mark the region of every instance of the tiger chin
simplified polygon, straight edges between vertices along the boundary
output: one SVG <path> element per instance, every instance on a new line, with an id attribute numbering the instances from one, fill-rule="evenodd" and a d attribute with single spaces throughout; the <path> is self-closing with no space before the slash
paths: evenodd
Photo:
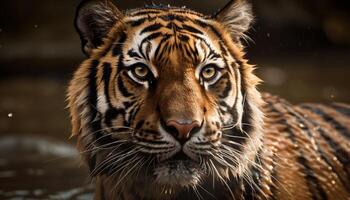
<path id="1" fill-rule="evenodd" d="M 88 57 L 75 72 L 68 89 L 68 98 L 72 124 L 72 136 L 76 136 L 81 157 L 90 170 L 90 175 L 96 185 L 95 199 L 287 199 L 348 199 L 350 189 L 349 105 L 340 103 L 327 105 L 315 104 L 293 105 L 278 97 L 265 93 L 261 93 L 255 88 L 261 81 L 254 73 L 254 66 L 250 65 L 244 57 L 244 46 L 242 42 L 253 18 L 250 4 L 242 0 L 231 1 L 214 15 L 209 16 L 184 8 L 165 6 L 147 6 L 143 8 L 121 11 L 109 0 L 86 0 L 79 5 L 74 23 L 81 39 L 83 51 Z"/>

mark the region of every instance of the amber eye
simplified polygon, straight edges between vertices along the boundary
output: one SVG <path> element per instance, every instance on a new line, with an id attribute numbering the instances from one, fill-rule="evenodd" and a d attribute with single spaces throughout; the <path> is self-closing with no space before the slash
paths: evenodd
<path id="1" fill-rule="evenodd" d="M 213 66 L 206 66 L 208 67 L 204 67 L 201 72 L 201 76 L 202 76 L 204 80 L 209 81 L 207 80 L 211 80 L 216 77 L 217 72 L 216 68 Z"/>
<path id="2" fill-rule="evenodd" d="M 149 69 L 145 66 L 140 65 L 136 66 L 133 70 L 133 74 L 137 77 L 135 78 L 144 79 L 147 77 L 147 76 L 149 72 Z"/>

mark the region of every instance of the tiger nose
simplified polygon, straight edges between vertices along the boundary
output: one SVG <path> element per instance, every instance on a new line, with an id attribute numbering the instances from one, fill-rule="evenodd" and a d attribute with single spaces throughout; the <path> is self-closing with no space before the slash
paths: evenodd
<path id="1" fill-rule="evenodd" d="M 200 126 L 201 126 L 199 122 L 195 120 L 196 121 L 186 122 L 180 122 L 176 120 L 170 120 L 166 122 L 166 126 L 170 128 L 174 129 L 177 131 L 172 131 L 170 132 L 173 136 L 181 141 L 185 141 L 189 139 L 194 130 L 200 128 Z"/>

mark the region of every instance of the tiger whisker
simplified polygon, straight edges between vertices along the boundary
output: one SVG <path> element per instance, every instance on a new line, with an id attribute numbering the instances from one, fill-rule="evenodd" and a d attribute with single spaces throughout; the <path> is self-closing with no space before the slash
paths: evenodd
<path id="1" fill-rule="evenodd" d="M 125 151 L 118 152 L 117 154 L 113 154 L 113 152 L 117 150 L 117 148 L 115 148 L 111 151 L 107 157 L 103 162 L 99 163 L 99 164 L 91 173 L 91 175 L 93 175 L 100 171 L 106 166 L 111 162 L 116 162 L 121 160 L 128 156 L 133 155 L 135 150 L 133 149 L 129 152 L 128 151 L 128 150 L 133 147 L 128 147 L 130 148 L 123 150 Z M 121 157 L 118 157 L 122 154 L 124 154 L 125 153 L 129 153 L 127 154 Z M 110 159 L 108 156 L 111 156 Z"/>
<path id="2" fill-rule="evenodd" d="M 218 199 L 216 197 L 203 187 L 199 184 L 197 186 L 201 189 L 203 190 L 208 194 L 215 199 Z"/>
<path id="3" fill-rule="evenodd" d="M 202 197 L 197 189 L 196 185 L 192 185 L 194 186 L 191 186 L 193 191 L 194 191 L 195 195 L 196 195 L 197 199 L 202 200 L 204 200 L 204 198 Z"/>
<path id="4" fill-rule="evenodd" d="M 108 148 L 104 146 L 109 146 L 113 144 L 124 143 L 129 141 L 125 140 L 116 140 L 118 141 L 114 141 L 100 146 L 95 147 L 82 151 L 79 152 L 80 154 L 89 153 L 96 150 L 101 150 L 101 149 L 103 150 L 108 149 L 115 148 L 115 146 L 109 147 Z"/>
<path id="5" fill-rule="evenodd" d="M 212 161 L 213 160 L 209 160 L 210 164 L 211 164 L 212 168 L 215 172 L 219 179 L 226 187 L 230 193 L 230 195 L 231 195 L 233 199 L 235 199 L 234 195 L 232 191 L 229 186 L 225 180 L 220 174 Z"/>
<path id="6" fill-rule="evenodd" d="M 118 186 L 131 171 L 141 163 L 139 162 L 143 162 L 143 161 L 142 159 L 138 159 L 138 157 L 135 157 L 134 160 L 138 160 L 121 178 L 119 178 L 119 180 L 115 185 L 114 187 L 117 188 Z M 136 162 L 134 161 L 132 161 L 132 162 Z M 130 162 L 131 164 L 131 160 Z M 121 174 L 123 174 L 122 172 Z"/>

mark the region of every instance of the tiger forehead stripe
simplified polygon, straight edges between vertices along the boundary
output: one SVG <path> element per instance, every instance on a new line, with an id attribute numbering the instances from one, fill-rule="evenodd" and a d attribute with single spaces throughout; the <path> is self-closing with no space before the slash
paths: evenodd
<path id="1" fill-rule="evenodd" d="M 203 17 L 203 15 L 194 11 L 189 10 L 181 8 L 171 7 L 173 8 L 159 9 L 156 8 L 152 9 L 147 9 L 147 8 L 139 10 L 132 10 L 127 13 L 127 16 L 132 17 L 153 17 L 166 14 L 170 14 L 168 13 L 170 12 L 174 14 L 185 16 L 196 17 Z"/>
<path id="2" fill-rule="evenodd" d="M 136 27 L 142 25 L 146 22 L 152 22 L 152 21 L 161 19 L 165 22 L 173 21 L 176 20 L 180 22 L 184 22 L 198 20 L 204 19 L 201 16 L 194 13 L 179 11 L 181 10 L 168 10 L 170 11 L 165 11 L 157 13 L 153 13 L 141 15 L 134 15 L 132 14 L 127 16 L 125 20 L 125 23 L 131 25 L 132 27 Z"/>

